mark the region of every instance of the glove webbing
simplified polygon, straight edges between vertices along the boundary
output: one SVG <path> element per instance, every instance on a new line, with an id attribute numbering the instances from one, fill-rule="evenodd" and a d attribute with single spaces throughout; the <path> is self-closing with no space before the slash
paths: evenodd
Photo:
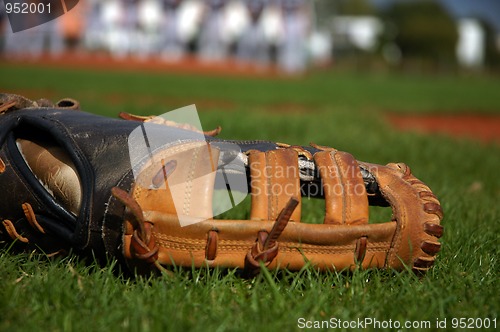
<path id="1" fill-rule="evenodd" d="M 278 254 L 277 239 L 289 221 L 300 223 L 300 184 L 297 151 L 286 148 L 264 152 L 254 151 L 249 154 L 250 184 L 252 199 L 251 219 L 255 222 L 275 220 L 272 230 L 268 232 L 264 230 L 256 231 L 256 242 L 250 247 L 245 259 L 245 267 L 249 274 L 253 274 L 260 267 L 259 262 L 269 265 Z M 363 180 L 360 173 L 358 164 L 350 154 L 331 149 L 327 151 L 321 151 L 314 156 L 320 175 L 325 179 L 321 185 L 325 191 L 326 205 L 325 224 L 351 224 L 367 223 L 368 217 L 368 203 Z M 154 256 L 152 252 L 156 246 L 148 241 L 152 238 L 138 235 L 143 233 L 138 225 L 133 227 L 130 252 L 134 257 L 148 260 Z M 217 229 L 212 229 L 207 232 L 205 251 L 205 259 L 210 262 L 217 258 L 219 238 Z M 362 233 L 358 239 L 353 241 L 352 254 L 352 265 L 364 257 L 368 246 L 367 236 Z M 133 215 L 138 215 L 134 206 L 149 206 L 152 199 L 127 204 Z M 179 158 L 179 162 L 184 159 L 190 162 L 189 158 Z M 170 204 L 155 204 L 156 208 L 161 205 L 165 206 Z M 143 195 L 134 195 L 134 199 L 139 198 Z"/>
<path id="2" fill-rule="evenodd" d="M 298 205 L 291 217 L 291 221 L 300 222 L 301 218 L 301 206 L 300 183 L 297 152 L 292 149 L 279 149 L 265 152 L 252 152 L 249 156 L 249 163 L 251 179 L 250 184 L 252 195 L 252 207 L 250 216 L 252 220 L 276 220 L 278 214 L 292 197 L 297 197 Z M 323 192 L 326 210 L 324 220 L 324 224 L 368 224 L 368 197 L 358 163 L 353 156 L 345 152 L 325 148 L 325 151 L 321 151 L 315 154 L 313 158 L 321 178 L 321 186 L 312 190 Z"/>

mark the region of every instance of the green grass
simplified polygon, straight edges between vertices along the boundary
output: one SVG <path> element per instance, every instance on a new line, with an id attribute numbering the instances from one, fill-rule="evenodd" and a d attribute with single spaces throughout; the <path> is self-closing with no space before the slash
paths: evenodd
<path id="1" fill-rule="evenodd" d="M 296 144 L 307 144 L 311 141 L 351 152 L 357 159 L 378 163 L 403 161 L 410 165 L 414 174 L 428 184 L 440 199 L 445 213 L 443 246 L 434 268 L 422 279 L 406 271 L 355 271 L 351 273 L 318 273 L 308 267 L 300 272 L 263 273 L 254 280 L 241 279 L 233 270 L 179 270 L 171 277 L 129 279 L 112 273 L 112 266 L 102 267 L 82 262 L 73 257 L 48 261 L 39 255 L 16 255 L 0 250 L 0 331 L 106 331 L 110 330 L 155 331 L 201 330 L 206 331 L 250 331 L 297 330 L 299 319 L 314 320 L 373 318 L 379 320 L 430 321 L 434 329 L 436 319 L 445 320 L 451 329 L 452 318 L 471 317 L 478 318 L 497 317 L 500 309 L 498 291 L 498 235 L 500 231 L 500 182 L 497 175 L 500 162 L 500 147 L 493 145 L 484 145 L 473 141 L 397 132 L 381 119 L 381 111 L 445 113 L 471 111 L 499 114 L 500 108 L 500 80 L 489 77 L 439 77 L 360 74 L 329 72 L 316 73 L 302 79 L 253 79 L 195 76 L 60 70 L 0 65 L 0 90 L 26 94 L 32 98 L 49 97 L 53 99 L 72 97 L 81 100 L 84 110 L 111 116 L 122 110 L 142 114 L 158 114 L 180 106 L 197 103 L 205 129 L 222 124 L 222 138 L 255 138 L 276 140 Z M 304 208 L 304 219 L 316 221 L 322 218 L 321 201 L 308 201 Z M 376 210 L 374 219 L 384 219 L 388 214 Z"/>
<path id="2" fill-rule="evenodd" d="M 13 92 L 20 91 L 33 98 L 39 98 L 40 93 L 55 99 L 76 95 L 92 111 L 105 112 L 110 115 L 114 109 L 98 106 L 104 103 L 133 109 L 146 104 L 151 108 L 141 112 L 170 110 L 174 107 L 184 106 L 188 103 L 201 103 L 214 108 L 221 105 L 226 109 L 240 109 L 244 107 L 279 104 L 283 106 L 298 104 L 309 112 L 326 107 L 333 108 L 363 109 L 402 112 L 477 112 L 499 113 L 500 109 L 498 94 L 500 82 L 497 78 L 482 76 L 405 76 L 398 74 L 385 74 L 338 72 L 326 71 L 309 75 L 306 79 L 296 79 L 232 78 L 186 75 L 171 75 L 144 73 L 133 71 L 116 72 L 81 70 L 49 69 L 36 66 L 0 64 L 0 89 Z"/>

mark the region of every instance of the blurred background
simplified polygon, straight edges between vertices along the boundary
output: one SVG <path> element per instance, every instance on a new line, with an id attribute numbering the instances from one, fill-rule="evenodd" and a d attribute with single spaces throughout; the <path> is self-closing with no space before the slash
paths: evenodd
<path id="1" fill-rule="evenodd" d="M 166 63 L 187 61 L 250 68 L 261 71 L 274 70 L 289 74 L 302 73 L 313 67 L 338 66 L 367 70 L 398 69 L 414 71 L 500 70 L 500 1 L 496 0 L 309 0 L 81 0 L 76 7 L 58 19 L 37 27 L 13 34 L 1 0 L 0 5 L 0 55 L 9 60 L 92 55 L 107 55 L 112 58 L 145 60 L 152 59 Z"/>

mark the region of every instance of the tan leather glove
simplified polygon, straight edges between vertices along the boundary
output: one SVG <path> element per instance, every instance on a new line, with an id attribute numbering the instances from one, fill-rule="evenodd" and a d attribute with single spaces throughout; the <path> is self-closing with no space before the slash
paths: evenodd
<path id="1" fill-rule="evenodd" d="M 71 248 L 82 255 L 92 254 L 105 260 L 113 256 L 132 271 L 145 272 L 165 269 L 172 265 L 189 267 L 216 266 L 241 268 L 251 277 L 263 266 L 299 270 L 307 263 L 319 269 L 389 268 L 402 269 L 406 266 L 420 273 L 430 268 L 440 247 L 442 211 L 438 200 L 427 186 L 413 176 L 408 166 L 401 164 L 376 165 L 357 161 L 348 153 L 322 146 L 302 147 L 264 141 L 226 141 L 203 135 L 193 139 L 191 128 L 170 123 L 148 123 L 148 129 L 158 132 L 166 140 L 141 158 L 135 158 L 128 147 L 130 135 L 140 127 L 145 118 L 123 115 L 127 120 L 115 120 L 73 110 L 70 99 L 56 105 L 41 105 L 13 95 L 0 95 L 0 187 L 12 193 L 0 201 L 1 236 L 9 241 L 14 240 L 20 249 L 42 248 L 48 252 Z M 242 178 L 251 197 L 251 206 L 248 220 L 215 220 L 214 206 L 221 197 L 217 195 L 222 175 L 228 184 L 227 176 Z M 324 219 L 317 223 L 301 213 L 302 196 L 310 196 L 325 200 Z M 370 223 L 369 205 L 388 206 L 394 212 L 390 221 Z M 229 168 L 229 159 L 241 161 L 241 168 Z M 239 147 L 237 151 L 228 151 L 226 144 Z"/>

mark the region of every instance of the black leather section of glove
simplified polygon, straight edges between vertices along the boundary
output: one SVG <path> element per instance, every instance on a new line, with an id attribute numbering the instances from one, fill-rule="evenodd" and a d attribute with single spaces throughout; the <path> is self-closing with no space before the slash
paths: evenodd
<path id="1" fill-rule="evenodd" d="M 144 130 L 148 137 L 161 137 L 161 144 L 150 142 L 154 151 L 155 146 L 173 144 L 194 139 L 193 133 L 182 129 L 150 124 L 145 127 L 139 122 L 108 118 L 74 110 L 63 110 L 56 108 L 28 108 L 0 114 L 0 157 L 6 165 L 6 169 L 0 176 L 0 187 L 2 191 L 0 202 L 0 218 L 11 220 L 19 232 L 37 238 L 37 244 L 44 243 L 26 221 L 21 204 L 28 203 L 32 205 L 38 221 L 49 234 L 43 237 L 49 248 L 54 241 L 61 241 L 78 250 L 93 249 L 94 253 L 106 252 L 114 256 L 119 252 L 123 220 L 123 206 L 115 201 L 111 194 L 111 187 L 118 186 L 128 191 L 134 181 L 128 143 L 129 135 L 135 130 Z M 64 149 L 73 162 L 80 177 L 83 193 L 80 213 L 76 217 L 59 204 L 31 172 L 16 144 L 18 138 L 33 140 L 49 139 Z M 277 148 L 274 143 L 263 141 L 237 141 L 243 152 L 251 149 L 266 150 Z M 206 136 L 207 140 L 220 141 Z M 133 158 L 132 162 L 141 163 Z"/>

